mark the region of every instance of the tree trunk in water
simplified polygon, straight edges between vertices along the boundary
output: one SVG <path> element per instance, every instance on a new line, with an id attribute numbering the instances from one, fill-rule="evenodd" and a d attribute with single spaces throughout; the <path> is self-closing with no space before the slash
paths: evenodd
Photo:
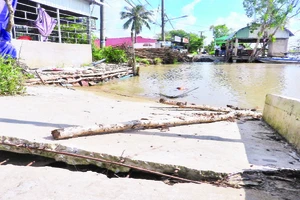
<path id="1" fill-rule="evenodd" d="M 12 6 L 12 0 L 5 0 L 6 4 L 8 8 L 9 15 L 9 19 L 6 29 L 7 32 L 11 32 L 14 25 L 14 10 Z"/>
<path id="2" fill-rule="evenodd" d="M 252 53 L 250 57 L 249 58 L 249 62 L 253 62 L 256 58 L 258 54 L 257 49 L 259 44 L 262 37 L 262 36 L 260 35 L 264 33 L 266 28 L 264 27 L 266 26 L 262 25 L 258 34 L 257 42 L 256 43 Z"/>

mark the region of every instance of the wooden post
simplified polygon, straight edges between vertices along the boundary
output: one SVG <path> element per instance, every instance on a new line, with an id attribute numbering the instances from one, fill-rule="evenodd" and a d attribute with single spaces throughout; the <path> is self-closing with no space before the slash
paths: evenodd
<path id="1" fill-rule="evenodd" d="M 100 5 L 100 48 L 106 47 L 105 46 L 104 31 L 104 6 L 102 5 Z M 105 0 L 101 0 L 99 1 L 103 3 L 104 1 Z"/>
<path id="2" fill-rule="evenodd" d="M 234 56 L 237 56 L 238 42 L 238 38 L 236 38 L 235 41 L 235 47 L 234 52 Z"/>
<path id="3" fill-rule="evenodd" d="M 61 33 L 60 18 L 60 9 L 57 8 L 57 21 L 58 31 L 59 43 L 62 43 Z"/>
<path id="4" fill-rule="evenodd" d="M 14 10 L 12 6 L 12 0 L 5 0 L 8 10 L 9 14 L 9 19 L 6 29 L 6 31 L 10 33 L 11 32 L 14 25 Z"/>
<path id="5" fill-rule="evenodd" d="M 161 29 L 161 33 L 162 41 L 165 42 L 165 29 L 164 31 L 165 25 L 165 20 L 164 5 L 164 0 L 162 0 L 161 3 L 161 24 L 162 22 Z"/>
<path id="6" fill-rule="evenodd" d="M 228 62 L 229 58 L 229 43 L 230 42 L 226 41 L 226 51 L 224 56 L 225 62 Z"/>

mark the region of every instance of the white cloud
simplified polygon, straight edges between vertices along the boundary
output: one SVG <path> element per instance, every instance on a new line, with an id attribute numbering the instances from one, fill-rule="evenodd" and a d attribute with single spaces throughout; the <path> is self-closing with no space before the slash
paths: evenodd
<path id="1" fill-rule="evenodd" d="M 215 25 L 220 25 L 224 24 L 229 28 L 234 29 L 232 30 L 236 31 L 246 26 L 247 26 L 247 24 L 251 22 L 251 19 L 249 18 L 244 14 L 236 13 L 237 12 L 232 12 L 226 17 L 221 17 L 217 18 L 214 24 Z"/>
<path id="2" fill-rule="evenodd" d="M 296 46 L 299 46 L 300 44 L 300 18 L 292 18 L 289 22 L 286 27 L 292 32 L 295 36 L 289 38 L 289 47 L 292 48 Z"/>
<path id="3" fill-rule="evenodd" d="M 225 24 L 226 26 L 234 31 L 236 31 L 248 25 L 246 24 L 251 22 L 251 19 L 246 16 L 245 14 L 241 14 L 236 12 L 232 12 L 226 17 L 218 17 L 212 25 L 220 25 Z M 213 36 L 211 31 L 208 35 L 207 33 L 207 37 L 205 40 L 205 44 L 209 44 L 213 39 Z"/>
<path id="4" fill-rule="evenodd" d="M 124 30 L 123 28 L 123 24 L 124 24 L 126 20 L 120 20 L 120 12 L 123 11 L 125 6 L 130 7 L 130 5 L 124 1 L 122 0 L 112 0 L 108 1 L 105 1 L 110 5 L 105 7 L 104 8 L 104 27 L 105 31 L 104 33 L 105 37 L 111 37 L 109 38 L 120 37 L 129 37 L 130 35 L 130 29 Z M 140 35 L 144 37 L 153 37 L 157 34 L 155 33 L 160 33 L 160 29 L 159 25 L 150 24 L 151 28 L 151 30 L 150 31 L 147 27 L 143 27 L 142 33 Z M 153 12 L 152 20 L 158 22 L 156 23 L 161 24 L 160 19 L 160 10 L 155 9 Z M 93 31 L 97 38 L 99 35 L 100 23 L 98 19 L 97 23 L 97 31 Z M 94 12 L 96 12 L 99 17 L 99 13 L 100 15 L 99 7 L 95 8 L 94 7 Z"/>
<path id="5" fill-rule="evenodd" d="M 201 0 L 194 0 L 194 1 L 189 4 L 188 4 L 182 8 L 181 13 L 181 15 L 179 16 L 174 17 L 174 18 L 184 16 L 188 16 L 181 19 L 176 19 L 176 22 L 174 26 L 175 29 L 180 29 L 185 30 L 189 33 L 188 28 L 189 27 L 192 25 L 196 24 L 197 20 L 197 19 L 194 15 L 194 9 L 197 4 L 201 2 Z M 174 25 L 174 22 L 173 23 Z"/>
<path id="6" fill-rule="evenodd" d="M 192 3 L 188 4 L 182 8 L 182 14 L 187 15 L 193 12 L 194 11 L 194 7 L 202 0 L 194 0 Z"/>
<path id="7" fill-rule="evenodd" d="M 129 6 L 125 1 L 117 0 L 112 0 L 106 3 L 110 6 L 105 6 L 104 9 L 104 36 L 107 37 L 129 37 L 130 35 L 130 30 L 125 30 L 123 29 L 123 25 L 125 22 L 125 20 L 120 20 L 120 12 L 125 9 L 124 8 L 125 6 Z M 99 37 L 100 31 L 99 32 L 100 26 L 100 22 L 98 19 L 96 23 L 97 27 L 97 29 L 98 30 L 94 31 L 94 35 L 96 35 L 96 37 Z M 98 5 L 97 7 L 95 7 L 93 12 L 96 12 L 99 17 L 100 13 L 100 10 Z"/>

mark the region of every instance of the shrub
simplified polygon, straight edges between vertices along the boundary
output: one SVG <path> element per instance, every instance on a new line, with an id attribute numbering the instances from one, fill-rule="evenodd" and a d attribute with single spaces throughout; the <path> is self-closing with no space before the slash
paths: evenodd
<path id="1" fill-rule="evenodd" d="M 148 65 L 150 64 L 150 61 L 146 59 L 143 59 L 142 58 L 141 63 Z"/>
<path id="2" fill-rule="evenodd" d="M 141 58 L 137 56 L 136 55 L 135 59 L 137 63 L 141 62 L 142 58 Z"/>
<path id="3" fill-rule="evenodd" d="M 105 59 L 107 63 L 123 63 L 128 61 L 127 56 L 124 50 L 121 50 L 121 49 L 109 46 L 107 47 L 100 48 L 94 47 L 92 48 L 92 52 L 93 60 L 95 61 Z"/>
<path id="4" fill-rule="evenodd" d="M 0 95 L 13 95 L 22 93 L 26 90 L 23 84 L 24 82 L 24 76 L 22 72 L 22 68 L 18 66 L 16 60 L 15 60 L 11 58 L 7 58 L 5 59 L 1 57 L 0 60 Z"/>
<path id="5" fill-rule="evenodd" d="M 148 65 L 150 64 L 150 61 L 144 58 L 141 58 L 136 56 L 136 62 L 138 63 L 142 63 Z"/>
<path id="6" fill-rule="evenodd" d="M 160 58 L 154 58 L 154 62 L 153 60 L 154 64 L 158 65 L 163 63 L 161 62 L 164 61 Z"/>

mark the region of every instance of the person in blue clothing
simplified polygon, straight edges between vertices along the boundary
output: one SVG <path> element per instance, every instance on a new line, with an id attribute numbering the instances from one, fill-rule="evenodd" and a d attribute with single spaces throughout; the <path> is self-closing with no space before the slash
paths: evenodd
<path id="1" fill-rule="evenodd" d="M 224 55 L 225 57 L 226 53 L 226 47 L 225 43 L 222 43 L 221 48 L 221 54 L 219 55 L 223 56 Z"/>
<path id="2" fill-rule="evenodd" d="M 215 50 L 215 56 L 219 56 L 220 48 L 221 47 L 217 44 L 216 43 Z"/>

